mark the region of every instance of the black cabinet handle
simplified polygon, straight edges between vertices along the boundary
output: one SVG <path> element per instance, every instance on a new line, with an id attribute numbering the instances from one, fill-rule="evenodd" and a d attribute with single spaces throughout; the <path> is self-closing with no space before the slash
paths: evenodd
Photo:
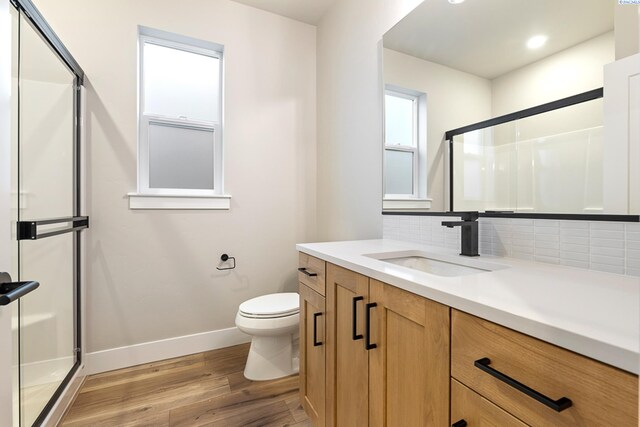
<path id="1" fill-rule="evenodd" d="M 474 361 L 474 366 L 480 369 L 534 399 L 557 412 L 560 412 L 572 406 L 572 401 L 568 398 L 562 397 L 557 400 L 554 400 L 506 375 L 489 366 L 492 361 L 487 357 Z"/>
<path id="2" fill-rule="evenodd" d="M 310 277 L 314 277 L 317 276 L 317 273 L 309 272 L 305 267 L 302 267 L 298 268 L 298 272 L 299 271 Z"/>
<path id="3" fill-rule="evenodd" d="M 366 303 L 365 322 L 365 335 L 366 333 L 365 346 L 366 350 L 369 350 L 377 348 L 377 344 L 370 342 L 370 334 L 371 318 L 370 320 L 371 314 L 371 309 L 377 307 L 377 303 Z"/>
<path id="4" fill-rule="evenodd" d="M 363 334 L 357 334 L 357 301 L 361 301 L 365 298 L 362 296 L 357 296 L 353 298 L 352 307 L 352 339 L 355 341 L 363 338 Z"/>
<path id="5" fill-rule="evenodd" d="M 466 420 L 462 419 L 452 424 L 452 427 L 467 427 L 468 424 L 467 424 Z"/>
<path id="6" fill-rule="evenodd" d="M 317 318 L 321 316 L 322 315 L 321 311 L 313 314 L 313 343 L 314 347 L 322 345 L 323 343 L 318 341 L 317 338 Z"/>
<path id="7" fill-rule="evenodd" d="M 0 306 L 8 305 L 29 293 L 38 288 L 40 284 L 36 281 L 30 281 L 12 282 L 9 273 L 0 273 Z"/>

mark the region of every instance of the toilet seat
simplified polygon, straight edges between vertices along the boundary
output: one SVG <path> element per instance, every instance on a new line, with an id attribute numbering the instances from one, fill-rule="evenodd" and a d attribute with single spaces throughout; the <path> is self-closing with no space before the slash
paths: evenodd
<path id="1" fill-rule="evenodd" d="M 246 301 L 240 304 L 238 314 L 243 317 L 258 319 L 269 319 L 292 316 L 299 313 L 299 295 L 296 293 L 278 293 L 260 296 Z"/>

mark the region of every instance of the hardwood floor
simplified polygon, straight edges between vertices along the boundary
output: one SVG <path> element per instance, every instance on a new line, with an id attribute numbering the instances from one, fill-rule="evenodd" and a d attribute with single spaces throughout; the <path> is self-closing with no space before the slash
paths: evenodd
<path id="1" fill-rule="evenodd" d="M 249 344 L 236 346 L 90 376 L 86 380 L 74 402 L 60 425 L 72 427 L 86 426 L 97 427 L 115 426 L 119 427 L 148 426 L 158 427 L 177 426 L 285 426 L 312 426 L 299 402 L 299 381 L 297 375 L 271 381 L 254 382 L 244 378 L 243 371 Z"/>

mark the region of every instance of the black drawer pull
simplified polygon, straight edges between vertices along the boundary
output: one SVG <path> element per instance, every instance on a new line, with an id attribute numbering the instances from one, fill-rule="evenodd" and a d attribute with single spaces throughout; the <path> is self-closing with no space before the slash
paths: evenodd
<path id="1" fill-rule="evenodd" d="M 466 420 L 462 419 L 452 424 L 452 427 L 467 427 L 468 424 L 467 424 Z"/>
<path id="2" fill-rule="evenodd" d="M 314 277 L 317 276 L 317 273 L 309 272 L 305 267 L 302 267 L 298 268 L 298 272 L 299 271 L 310 277 Z"/>
<path id="3" fill-rule="evenodd" d="M 313 314 L 314 319 L 313 320 L 313 343 L 314 347 L 322 345 L 323 343 L 317 340 L 317 318 L 321 316 L 324 313 L 318 312 Z"/>
<path id="4" fill-rule="evenodd" d="M 357 296 L 353 298 L 352 307 L 352 339 L 355 341 L 363 338 L 363 334 L 357 334 L 357 301 L 361 301 L 365 298 L 362 296 Z"/>
<path id="5" fill-rule="evenodd" d="M 366 350 L 369 350 L 377 348 L 377 344 L 370 342 L 370 334 L 371 318 L 370 320 L 371 314 L 371 309 L 377 307 L 377 303 L 366 303 L 365 322 L 365 335 L 366 333 L 365 346 Z"/>
<path id="6" fill-rule="evenodd" d="M 562 397 L 557 400 L 554 400 L 546 396 L 508 376 L 496 370 L 489 366 L 491 362 L 489 358 L 482 358 L 474 362 L 474 366 L 480 369 L 534 399 L 557 412 L 560 412 L 572 406 L 572 401 L 568 398 Z"/>

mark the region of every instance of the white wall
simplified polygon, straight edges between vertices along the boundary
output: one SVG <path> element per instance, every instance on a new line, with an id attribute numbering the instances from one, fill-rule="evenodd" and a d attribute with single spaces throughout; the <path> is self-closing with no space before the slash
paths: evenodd
<path id="1" fill-rule="evenodd" d="M 294 243 L 315 240 L 316 98 L 315 27 L 229 1 L 188 0 L 179 2 L 166 0 L 110 1 L 36 0 L 36 5 L 87 73 L 88 201 L 91 226 L 88 235 L 87 347 L 90 352 L 232 327 L 239 302 L 261 294 L 295 289 L 297 256 Z M 137 24 L 224 44 L 225 52 L 225 190 L 233 196 L 230 211 L 132 211 L 127 208 L 126 194 L 136 190 L 137 104 Z M 237 257 L 237 268 L 227 273 L 215 270 L 222 252 Z"/>
<path id="2" fill-rule="evenodd" d="M 384 63 L 384 80 L 386 84 L 391 84 L 426 93 L 427 103 L 427 196 L 433 199 L 431 210 L 436 211 L 445 211 L 445 198 L 444 175 L 446 154 L 444 136 L 446 131 L 487 119 L 491 114 L 491 82 L 483 78 L 389 49 L 384 49 L 383 59 Z"/>
<path id="3" fill-rule="evenodd" d="M 603 66 L 615 60 L 615 38 L 613 32 L 609 32 L 531 64 L 503 75 L 492 80 L 493 90 L 493 97 L 492 115 L 496 117 L 598 88 L 603 86 Z"/>
<path id="4" fill-rule="evenodd" d="M 339 240 L 381 237 L 382 229 L 382 107 L 381 39 L 384 33 L 422 1 L 420 0 L 341 0 L 336 2 L 318 25 L 317 59 L 318 117 L 318 224 L 319 238 L 323 240 Z"/>

